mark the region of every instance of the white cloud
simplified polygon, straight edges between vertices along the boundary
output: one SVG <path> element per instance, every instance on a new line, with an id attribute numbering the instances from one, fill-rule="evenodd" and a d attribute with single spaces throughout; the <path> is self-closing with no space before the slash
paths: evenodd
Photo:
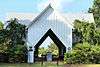
<path id="1" fill-rule="evenodd" d="M 38 6 L 38 10 L 40 11 L 47 7 L 49 4 L 50 3 L 56 8 L 54 9 L 59 9 L 60 10 L 65 6 L 63 5 L 76 1 L 74 0 L 47 0 L 47 1 L 39 3 Z"/>
<path id="2" fill-rule="evenodd" d="M 44 9 L 48 6 L 49 2 L 50 1 L 45 1 L 47 2 L 42 2 L 37 5 L 38 12 L 39 11 L 40 11 Z"/>

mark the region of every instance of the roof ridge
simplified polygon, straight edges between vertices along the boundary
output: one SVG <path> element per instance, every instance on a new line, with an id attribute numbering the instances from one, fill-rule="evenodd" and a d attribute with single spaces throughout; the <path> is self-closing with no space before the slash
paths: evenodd
<path id="1" fill-rule="evenodd" d="M 66 18 L 59 12 L 55 10 L 65 21 L 69 21 L 70 20 L 66 20 L 68 19 Z M 68 22 L 68 25 L 69 23 L 72 27 L 74 25 Z"/>
<path id="2" fill-rule="evenodd" d="M 54 8 L 50 5 L 52 4 L 50 4 L 37 16 L 36 16 L 34 20 L 29 24 L 28 28 L 32 26 L 31 25 L 39 19 L 46 11 L 47 10 L 50 8 Z"/>

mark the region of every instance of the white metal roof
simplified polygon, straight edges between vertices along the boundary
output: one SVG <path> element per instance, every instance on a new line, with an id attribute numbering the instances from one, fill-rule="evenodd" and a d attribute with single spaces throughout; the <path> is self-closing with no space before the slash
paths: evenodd
<path id="1" fill-rule="evenodd" d="M 93 23 L 94 21 L 93 14 L 91 13 L 80 13 L 82 14 L 78 13 L 74 13 L 70 14 L 72 13 L 68 14 L 70 13 L 66 14 L 68 13 L 63 13 L 62 16 L 66 18 L 65 19 L 69 20 L 73 25 L 73 22 L 77 19 L 81 21 L 86 21 L 90 23 Z M 33 22 L 33 20 L 37 15 L 38 14 L 30 13 L 11 13 L 7 15 L 7 20 L 11 19 L 12 18 L 17 18 L 17 19 L 21 21 L 19 22 L 25 23 L 23 24 L 28 25 L 32 20 Z"/>
<path id="2" fill-rule="evenodd" d="M 44 11 L 45 12 L 47 9 L 52 8 L 53 8 L 53 7 L 49 5 L 49 6 L 45 8 L 46 9 L 39 14 L 31 13 L 18 13 L 12 12 L 7 14 L 7 19 L 5 20 L 8 20 L 12 18 L 17 18 L 21 24 L 23 24 L 27 26 L 33 23 L 33 21 L 38 19 L 38 17 L 42 15 Z M 65 21 L 69 21 L 65 23 L 69 23 L 73 25 L 73 23 L 76 19 L 82 21 L 86 21 L 90 23 L 93 23 L 94 22 L 94 18 L 92 13 L 60 13 L 61 16 L 65 19 L 67 20 Z"/>
<path id="3" fill-rule="evenodd" d="M 65 13 L 67 14 L 62 14 L 68 21 L 69 19 L 72 24 L 73 24 L 73 23 L 76 19 L 82 21 L 87 21 L 85 22 L 93 23 L 94 22 L 94 18 L 92 13 Z"/>
<path id="4" fill-rule="evenodd" d="M 10 12 L 12 13 L 7 13 L 6 21 L 10 20 L 12 18 L 16 18 L 20 21 L 18 22 L 27 26 L 31 23 L 30 22 L 39 14 L 31 13 L 22 13 Z"/>

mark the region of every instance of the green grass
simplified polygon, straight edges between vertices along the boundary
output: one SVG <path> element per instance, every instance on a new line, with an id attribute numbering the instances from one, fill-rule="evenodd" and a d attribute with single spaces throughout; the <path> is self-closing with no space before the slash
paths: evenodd
<path id="1" fill-rule="evenodd" d="M 10 64 L 4 63 L 0 63 L 0 67 L 64 67 L 63 66 L 62 62 L 61 64 L 60 62 L 58 66 L 57 65 L 56 63 L 48 62 L 44 62 L 44 64 L 42 66 L 41 63 L 37 62 L 39 63 L 29 64 L 25 63 L 17 64 Z"/>
<path id="2" fill-rule="evenodd" d="M 63 66 L 65 67 L 100 67 L 100 64 L 67 64 L 65 65 Z"/>
<path id="3" fill-rule="evenodd" d="M 56 63 L 49 62 L 45 62 L 42 66 L 41 63 L 37 62 L 39 63 L 31 64 L 24 63 L 18 64 L 10 64 L 4 63 L 0 63 L 0 67 L 95 67 L 100 67 L 100 64 L 80 64 L 78 65 L 79 64 L 73 65 L 75 64 L 71 65 L 63 65 L 63 63 L 59 63 L 59 65 L 57 66 Z"/>

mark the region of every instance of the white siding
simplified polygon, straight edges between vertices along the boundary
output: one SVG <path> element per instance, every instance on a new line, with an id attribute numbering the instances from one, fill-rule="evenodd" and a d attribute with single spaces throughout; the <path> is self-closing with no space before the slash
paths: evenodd
<path id="1" fill-rule="evenodd" d="M 32 25 L 33 26 L 29 28 L 28 33 L 28 42 L 29 42 L 31 46 L 35 46 L 38 42 L 49 29 L 51 29 L 57 36 L 66 47 L 72 47 L 72 29 L 67 23 L 67 21 L 66 23 L 63 19 L 62 21 L 63 17 L 62 19 L 56 12 L 51 9 L 52 10 L 47 11 L 47 14 L 46 12 L 44 16 L 43 14 L 43 17 L 39 19 L 39 20 Z"/>

